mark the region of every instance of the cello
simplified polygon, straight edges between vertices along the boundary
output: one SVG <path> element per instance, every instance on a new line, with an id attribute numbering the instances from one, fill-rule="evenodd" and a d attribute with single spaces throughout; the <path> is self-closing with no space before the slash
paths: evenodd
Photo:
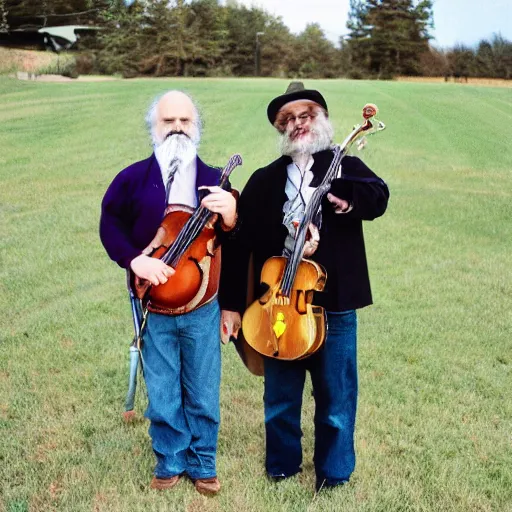
<path id="1" fill-rule="evenodd" d="M 261 282 L 268 286 L 267 291 L 246 310 L 242 320 L 242 329 L 246 341 L 251 347 L 264 356 L 285 360 L 293 360 L 305 358 L 316 352 L 324 343 L 327 331 L 326 313 L 323 308 L 312 303 L 314 292 L 323 290 L 327 279 L 326 271 L 321 265 L 309 259 L 303 258 L 305 244 L 310 225 L 320 207 L 322 199 L 329 190 L 333 179 L 337 176 L 343 158 L 356 140 L 361 139 L 360 146 L 364 145 L 364 136 L 383 130 L 386 126 L 374 118 L 378 111 L 376 105 L 368 104 L 363 108 L 364 122 L 354 128 L 341 145 L 335 145 L 333 151 L 333 159 L 321 183 L 315 190 L 305 210 L 303 218 L 298 226 L 294 243 L 290 256 L 273 256 L 266 261 L 261 272 Z"/>
<path id="2" fill-rule="evenodd" d="M 148 281 L 132 275 L 132 286 L 136 295 L 142 302 L 147 310 L 158 313 L 179 314 L 190 312 L 208 301 L 215 295 L 220 271 L 220 258 L 214 225 L 217 216 L 205 207 L 200 205 L 195 209 L 182 205 L 169 205 L 165 211 L 164 218 L 153 240 L 143 252 L 151 257 L 158 258 L 175 270 L 166 283 L 154 286 Z M 219 186 L 224 188 L 233 169 L 242 164 L 241 155 L 235 154 L 229 160 L 221 174 Z"/>

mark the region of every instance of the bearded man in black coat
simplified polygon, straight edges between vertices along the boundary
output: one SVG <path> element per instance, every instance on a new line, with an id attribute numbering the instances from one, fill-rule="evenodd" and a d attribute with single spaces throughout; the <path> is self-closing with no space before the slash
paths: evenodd
<path id="1" fill-rule="evenodd" d="M 386 211 L 389 194 L 386 184 L 357 157 L 345 156 L 339 171 L 321 205 L 321 210 L 310 227 L 310 235 L 303 254 L 326 268 L 327 282 L 323 292 L 315 292 L 313 304 L 324 307 L 327 313 L 328 334 L 324 346 L 312 356 L 302 360 L 286 361 L 268 357 L 264 361 L 264 399 L 266 442 L 266 469 L 269 476 L 277 480 L 287 478 L 301 471 L 302 456 L 300 424 L 303 389 L 307 370 L 311 373 L 315 403 L 315 439 L 314 460 L 317 490 L 347 482 L 355 468 L 354 434 L 357 398 L 357 362 L 356 355 L 357 321 L 356 310 L 372 303 L 371 292 L 364 243 L 362 221 L 375 219 Z M 317 90 L 306 90 L 301 82 L 292 82 L 285 93 L 270 102 L 267 111 L 269 121 L 279 132 L 281 157 L 255 172 L 248 181 L 239 199 L 238 219 L 231 241 L 224 246 L 220 298 L 225 338 L 237 335 L 246 303 L 249 259 L 252 253 L 254 272 L 254 287 L 258 291 L 261 268 L 267 259 L 274 256 L 290 254 L 297 226 L 301 220 L 314 190 L 321 182 L 333 158 L 332 144 L 333 132 L 325 99 Z"/>

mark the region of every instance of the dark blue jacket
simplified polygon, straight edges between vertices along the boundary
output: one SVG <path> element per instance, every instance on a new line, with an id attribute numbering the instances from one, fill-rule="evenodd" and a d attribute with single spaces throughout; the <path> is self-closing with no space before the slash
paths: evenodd
<path id="1" fill-rule="evenodd" d="M 136 257 L 147 247 L 154 237 L 161 223 L 166 206 L 165 195 L 165 189 L 159 165 L 153 153 L 149 158 L 135 163 L 126 168 L 116 176 L 107 190 L 102 203 L 100 226 L 100 238 L 110 258 L 124 268 L 129 268 L 130 262 Z M 208 166 L 197 157 L 196 193 L 199 186 L 211 186 L 219 184 L 221 170 Z"/>

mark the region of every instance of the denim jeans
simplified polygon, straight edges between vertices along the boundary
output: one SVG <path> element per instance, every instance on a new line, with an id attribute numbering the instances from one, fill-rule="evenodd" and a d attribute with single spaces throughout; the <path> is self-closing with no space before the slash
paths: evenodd
<path id="1" fill-rule="evenodd" d="M 301 437 L 301 410 L 306 371 L 310 371 L 315 402 L 315 437 L 314 458 L 317 486 L 331 486 L 347 482 L 355 467 L 354 433 L 357 399 L 357 360 L 356 355 L 357 323 L 356 312 L 352 310 L 339 313 L 327 313 L 328 332 L 324 347 L 310 357 L 300 361 L 283 361 L 269 358 L 265 358 L 265 379 L 264 394 L 266 441 L 266 470 L 271 477 L 289 477 L 301 471 L 302 460 Z"/>
<path id="2" fill-rule="evenodd" d="M 192 479 L 216 477 L 216 452 L 220 415 L 219 394 L 221 367 L 219 330 L 220 313 L 217 301 L 213 301 L 189 313 L 173 316 L 150 313 L 144 333 L 142 351 L 144 366 L 144 376 L 148 393 L 149 403 L 145 415 L 150 421 L 149 433 L 152 439 L 152 446 L 157 459 L 155 476 L 165 478 L 186 472 Z"/>

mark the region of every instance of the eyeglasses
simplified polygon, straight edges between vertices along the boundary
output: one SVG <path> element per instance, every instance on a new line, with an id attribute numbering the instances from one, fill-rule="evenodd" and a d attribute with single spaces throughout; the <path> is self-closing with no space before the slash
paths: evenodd
<path id="1" fill-rule="evenodd" d="M 308 121 L 316 117 L 317 114 L 312 112 L 304 112 L 296 116 L 291 115 L 286 115 L 277 121 L 279 125 L 284 128 L 290 123 L 294 124 L 298 121 L 300 125 L 304 124 Z"/>

